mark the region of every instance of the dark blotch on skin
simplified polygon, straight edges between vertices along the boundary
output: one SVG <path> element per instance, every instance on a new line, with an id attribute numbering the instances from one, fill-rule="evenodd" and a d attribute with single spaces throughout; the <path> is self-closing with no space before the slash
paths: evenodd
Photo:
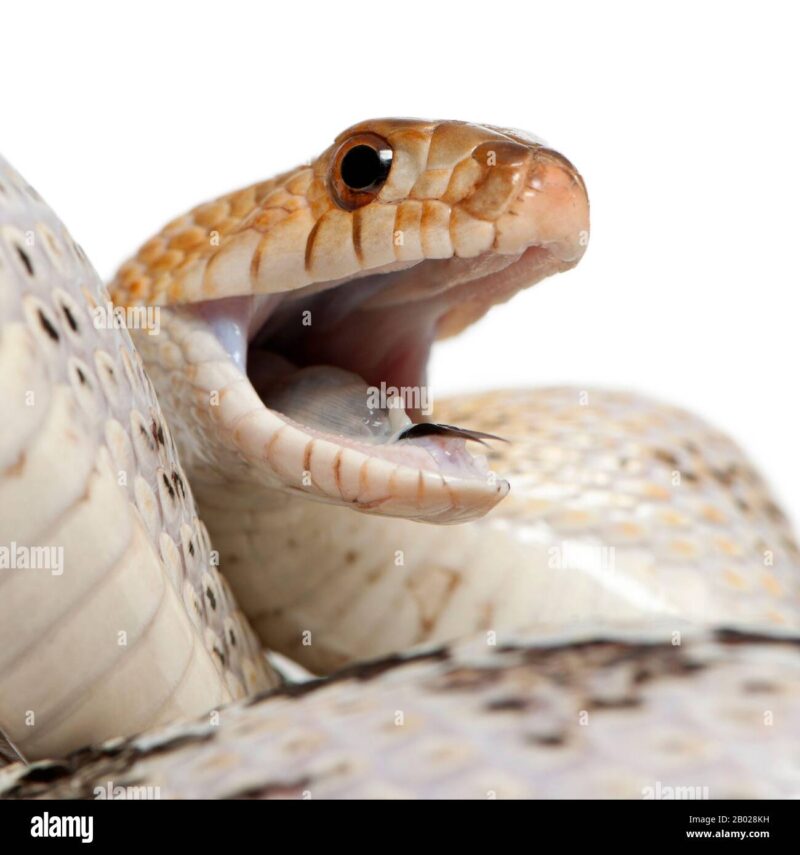
<path id="1" fill-rule="evenodd" d="M 206 595 L 210 605 L 212 609 L 216 611 L 217 606 L 216 599 L 212 590 L 208 585 L 206 591 Z"/>
<path id="2" fill-rule="evenodd" d="M 65 317 L 69 326 L 73 332 L 78 332 L 78 324 L 76 319 L 67 305 L 62 305 L 62 310 Z"/>
<path id="3" fill-rule="evenodd" d="M 34 272 L 32 261 L 28 255 L 23 248 L 17 245 L 15 247 L 17 251 L 18 255 L 24 266 L 29 276 L 33 276 Z"/>
<path id="4" fill-rule="evenodd" d="M 174 484 L 176 489 L 180 494 L 182 498 L 186 499 L 186 489 L 183 480 L 177 472 L 174 472 L 172 476 L 173 485 Z"/>
<path id="5" fill-rule="evenodd" d="M 148 433 L 144 425 L 140 424 L 140 432 L 143 437 L 147 443 L 148 447 L 153 451 L 154 443 L 152 437 Z"/>
<path id="6" fill-rule="evenodd" d="M 526 709 L 530 706 L 530 702 L 524 698 L 520 697 L 507 697 L 496 699 L 485 706 L 488 712 L 522 711 Z"/>
<path id="7" fill-rule="evenodd" d="M 779 687 L 773 683 L 765 679 L 753 679 L 745 682 L 742 686 L 743 691 L 748 694 L 775 694 L 779 692 Z"/>
<path id="8" fill-rule="evenodd" d="M 153 420 L 151 428 L 153 435 L 157 442 L 163 446 L 165 445 L 165 437 L 162 425 Z"/>
<path id="9" fill-rule="evenodd" d="M 46 783 L 54 781 L 69 773 L 69 765 L 55 762 L 53 763 L 47 763 L 28 770 L 23 777 L 25 781 L 32 782 Z"/>
<path id="10" fill-rule="evenodd" d="M 566 736 L 562 734 L 532 735 L 529 734 L 526 738 L 528 742 L 543 747 L 559 747 L 565 744 L 566 740 Z"/>
<path id="11" fill-rule="evenodd" d="M 679 461 L 673 454 L 665 450 L 659 449 L 654 451 L 654 456 L 659 460 L 675 468 L 678 468 Z"/>
<path id="12" fill-rule="evenodd" d="M 783 521 L 784 517 L 783 513 L 779 507 L 772 501 L 767 501 L 764 506 L 764 510 L 770 519 L 775 522 L 779 522 Z"/>
<path id="13" fill-rule="evenodd" d="M 735 472 L 730 469 L 724 470 L 712 469 L 712 475 L 717 481 L 725 486 L 731 486 L 734 480 Z"/>
<path id="14" fill-rule="evenodd" d="M 57 330 L 41 309 L 39 309 L 37 313 L 42 327 L 51 339 L 57 342 L 60 340 L 60 336 Z"/>
<path id="15" fill-rule="evenodd" d="M 631 695 L 626 695 L 614 698 L 599 698 L 595 697 L 590 699 L 587 705 L 588 709 L 628 709 L 638 707 L 642 705 L 642 699 Z"/>
<path id="16" fill-rule="evenodd" d="M 260 800 L 270 798 L 297 799 L 301 797 L 304 791 L 308 790 L 312 782 L 312 778 L 305 777 L 293 782 L 266 782 L 262 784 L 240 790 L 227 797 L 233 799 L 249 800 L 254 799 Z"/>
<path id="17" fill-rule="evenodd" d="M 162 478 L 164 484 L 170 496 L 170 498 L 175 499 L 175 491 L 166 473 L 163 473 Z"/>
<path id="18" fill-rule="evenodd" d="M 460 665 L 448 671 L 437 679 L 437 688 L 446 691 L 450 690 L 459 691 L 480 690 L 495 683 L 500 679 L 500 675 L 493 669 Z"/>

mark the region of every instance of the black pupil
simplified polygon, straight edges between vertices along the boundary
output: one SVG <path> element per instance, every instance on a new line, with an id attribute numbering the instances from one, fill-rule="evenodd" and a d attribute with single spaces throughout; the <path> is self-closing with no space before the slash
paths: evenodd
<path id="1" fill-rule="evenodd" d="M 353 190 L 365 190 L 370 189 L 385 181 L 391 167 L 392 153 L 390 149 L 378 150 L 368 145 L 357 145 L 350 149 L 343 158 L 341 164 L 341 177 L 345 184 Z"/>

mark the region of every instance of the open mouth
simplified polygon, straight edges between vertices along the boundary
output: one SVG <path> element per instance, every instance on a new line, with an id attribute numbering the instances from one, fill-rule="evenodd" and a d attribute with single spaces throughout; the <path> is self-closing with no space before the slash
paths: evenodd
<path id="1" fill-rule="evenodd" d="M 305 435 L 355 452 L 372 460 L 439 478 L 451 493 L 466 488 L 470 504 L 493 505 L 508 492 L 508 484 L 490 470 L 485 446 L 501 438 L 471 431 L 468 426 L 438 425 L 433 418 L 433 396 L 426 379 L 429 355 L 434 339 L 455 333 L 524 287 L 564 267 L 564 262 L 544 247 L 530 247 L 518 255 L 489 254 L 469 259 L 451 258 L 395 267 L 341 283 L 327 283 L 285 293 L 214 300 L 194 306 L 216 335 L 270 413 Z"/>

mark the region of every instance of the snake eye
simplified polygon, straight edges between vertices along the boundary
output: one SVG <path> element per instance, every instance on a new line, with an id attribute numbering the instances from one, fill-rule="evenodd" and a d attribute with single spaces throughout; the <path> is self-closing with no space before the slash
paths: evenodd
<path id="1" fill-rule="evenodd" d="M 338 204 L 347 210 L 353 210 L 370 203 L 375 198 L 388 177 L 391 168 L 393 156 L 392 148 L 386 140 L 374 134 L 359 134 L 345 141 L 336 152 L 333 159 L 330 180 L 332 190 Z"/>

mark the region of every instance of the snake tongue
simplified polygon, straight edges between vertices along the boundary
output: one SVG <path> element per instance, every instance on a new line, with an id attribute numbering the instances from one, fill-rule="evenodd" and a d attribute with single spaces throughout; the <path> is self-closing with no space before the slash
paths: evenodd
<path id="1" fill-rule="evenodd" d="M 397 439 L 398 441 L 426 436 L 452 436 L 474 441 L 487 446 L 486 440 L 492 440 L 504 442 L 509 441 L 496 435 L 484 432 L 461 428 L 452 425 L 432 423 L 417 423 L 403 429 Z"/>

